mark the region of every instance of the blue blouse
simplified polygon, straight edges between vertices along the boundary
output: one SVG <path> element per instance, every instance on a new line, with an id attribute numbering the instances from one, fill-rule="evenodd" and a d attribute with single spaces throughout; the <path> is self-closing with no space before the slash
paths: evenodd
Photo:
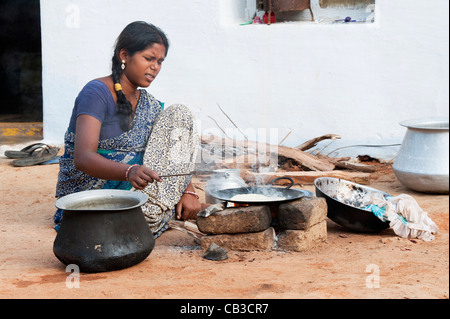
<path id="1" fill-rule="evenodd" d="M 121 135 L 124 131 L 120 127 L 117 106 L 109 89 L 105 83 L 99 80 L 92 80 L 86 84 L 79 94 L 75 101 L 75 103 L 69 125 L 69 129 L 74 133 L 76 132 L 76 125 L 77 117 L 80 115 L 86 114 L 94 117 L 101 122 L 101 128 L 99 140 L 102 140 Z"/>

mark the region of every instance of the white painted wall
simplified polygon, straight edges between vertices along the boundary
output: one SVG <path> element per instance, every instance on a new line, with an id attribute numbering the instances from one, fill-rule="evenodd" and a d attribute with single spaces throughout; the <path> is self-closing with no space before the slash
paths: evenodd
<path id="1" fill-rule="evenodd" d="M 147 91 L 167 104 L 182 103 L 191 107 L 197 117 L 202 133 L 219 132 L 211 117 L 223 128 L 234 128 L 218 108 L 218 103 L 240 128 L 249 132 L 257 128 L 276 128 L 278 135 L 275 140 L 280 140 L 293 129 L 283 145 L 295 146 L 306 140 L 323 134 L 332 133 L 341 135 L 342 139 L 327 150 L 345 145 L 401 143 L 405 129 L 397 124 L 404 119 L 434 116 L 448 116 L 449 92 L 449 2 L 445 0 L 376 0 L 376 21 L 371 24 L 324 24 L 305 21 L 267 25 L 238 25 L 245 18 L 242 9 L 252 0 L 120 0 L 41 0 L 43 65 L 44 140 L 54 143 L 62 143 L 75 98 L 84 84 L 90 80 L 110 73 L 110 62 L 116 37 L 128 23 L 137 20 L 149 21 L 162 28 L 168 35 L 171 45 L 167 59 L 159 76 Z"/>

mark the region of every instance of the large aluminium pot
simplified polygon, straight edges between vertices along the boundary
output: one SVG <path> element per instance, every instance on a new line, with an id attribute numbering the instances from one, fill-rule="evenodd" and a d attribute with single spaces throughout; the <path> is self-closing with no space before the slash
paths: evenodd
<path id="1" fill-rule="evenodd" d="M 371 211 L 363 208 L 365 204 L 364 203 L 372 194 L 377 193 L 382 194 L 385 198 L 391 195 L 379 190 L 341 179 L 328 177 L 323 177 L 315 179 L 314 183 L 317 197 L 322 197 L 326 199 L 328 208 L 327 217 L 336 223 L 347 229 L 355 232 L 370 233 L 379 232 L 389 228 L 389 221 L 382 221 Z"/>
<path id="2" fill-rule="evenodd" d="M 53 249 L 55 256 L 65 265 L 76 264 L 82 272 L 100 272 L 117 270 L 127 268 L 136 264 L 148 257 L 155 245 L 155 239 L 142 213 L 141 206 L 147 201 L 148 196 L 142 193 L 130 191 L 101 189 L 80 192 L 64 196 L 56 201 L 55 206 L 64 211 L 62 222 L 54 242 Z"/>
<path id="3" fill-rule="evenodd" d="M 415 191 L 427 193 L 449 194 L 449 117 L 441 117 L 439 118 L 427 118 L 408 120 L 399 124 L 407 128 L 401 147 L 393 165 L 393 169 L 396 176 L 401 183 L 408 188 Z"/>

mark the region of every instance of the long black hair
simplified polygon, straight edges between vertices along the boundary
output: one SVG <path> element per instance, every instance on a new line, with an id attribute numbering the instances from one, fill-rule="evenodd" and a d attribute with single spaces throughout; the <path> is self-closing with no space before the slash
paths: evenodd
<path id="1" fill-rule="evenodd" d="M 117 40 L 112 61 L 112 76 L 114 84 L 120 83 L 120 78 L 123 72 L 122 67 L 121 69 L 122 62 L 120 58 L 120 50 L 125 49 L 130 57 L 132 56 L 137 52 L 144 50 L 155 43 L 164 45 L 166 50 L 165 55 L 167 56 L 169 45 L 168 40 L 164 32 L 157 27 L 144 21 L 137 21 L 131 23 L 122 31 Z M 120 126 L 124 132 L 130 129 L 132 106 L 125 96 L 121 89 L 115 93 L 117 93 L 117 104 L 120 121 Z"/>

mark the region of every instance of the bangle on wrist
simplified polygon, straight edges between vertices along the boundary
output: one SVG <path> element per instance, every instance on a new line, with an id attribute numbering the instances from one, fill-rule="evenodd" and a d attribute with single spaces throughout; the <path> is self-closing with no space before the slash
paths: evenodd
<path id="1" fill-rule="evenodd" d="M 127 180 L 129 183 L 129 174 L 132 168 L 140 165 L 138 164 L 132 164 L 134 165 L 130 165 L 127 169 L 125 175 L 126 182 Z"/>
<path id="2" fill-rule="evenodd" d="M 184 194 L 189 194 L 194 196 L 198 199 L 199 199 L 199 195 L 194 192 L 190 191 L 185 191 Z"/>

